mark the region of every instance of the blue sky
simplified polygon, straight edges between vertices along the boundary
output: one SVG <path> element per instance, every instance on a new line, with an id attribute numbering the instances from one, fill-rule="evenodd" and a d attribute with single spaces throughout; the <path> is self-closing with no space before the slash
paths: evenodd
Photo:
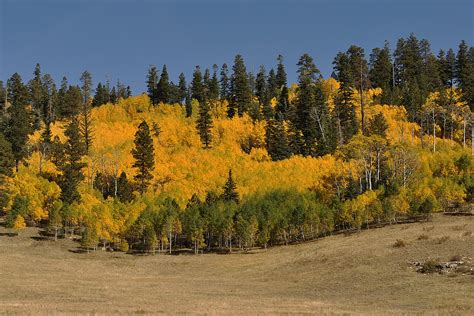
<path id="1" fill-rule="evenodd" d="M 166 63 L 172 80 L 176 81 L 179 73 L 184 71 L 189 82 L 194 66 L 210 67 L 215 63 L 232 65 L 235 54 L 242 53 L 249 69 L 255 72 L 262 63 L 268 69 L 274 66 L 278 53 L 284 56 L 290 83 L 296 81 L 296 64 L 299 56 L 306 52 L 313 56 L 316 64 L 325 77 L 330 75 L 335 54 L 353 44 L 365 47 L 367 57 L 373 47 L 380 46 L 388 39 L 393 47 L 399 37 L 405 37 L 411 32 L 430 41 L 435 52 L 442 48 L 456 47 L 463 38 L 471 45 L 474 37 L 474 0 L 417 1 L 413 0 L 308 1 L 194 0 L 161 1 L 143 0 L 0 0 L 0 80 L 6 80 L 13 72 L 19 72 L 25 80 L 31 78 L 35 63 L 40 62 L 44 73 L 51 73 L 58 84 L 64 74 L 73 83 L 77 83 L 81 72 L 86 69 L 92 73 L 94 86 L 108 76 L 113 83 L 118 79 L 131 86 L 134 93 L 144 92 L 147 68 L 154 63 L 160 68 Z"/>

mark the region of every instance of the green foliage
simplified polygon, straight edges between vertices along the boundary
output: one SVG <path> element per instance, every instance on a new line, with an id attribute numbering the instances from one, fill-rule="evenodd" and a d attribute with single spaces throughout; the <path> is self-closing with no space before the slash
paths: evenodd
<path id="1" fill-rule="evenodd" d="M 94 226 L 86 226 L 83 232 L 81 240 L 81 246 L 87 250 L 88 253 L 91 248 L 95 250 L 99 242 L 99 238 L 97 230 L 98 229 Z"/>
<path id="2" fill-rule="evenodd" d="M 157 67 L 153 65 L 149 67 L 147 78 L 147 92 L 149 97 L 152 104 L 153 105 L 155 105 L 159 103 L 157 92 L 158 78 L 158 73 L 156 68 Z"/>
<path id="3" fill-rule="evenodd" d="M 138 183 L 139 190 L 142 195 L 145 192 L 150 183 L 150 181 L 153 177 L 151 172 L 154 168 L 155 163 L 154 160 L 154 150 L 153 141 L 151 137 L 149 127 L 146 121 L 142 121 L 138 127 L 138 129 L 135 135 L 135 139 L 134 141 L 135 147 L 132 151 L 132 155 L 135 160 L 133 167 L 137 169 L 137 172 L 134 178 Z"/>
<path id="4" fill-rule="evenodd" d="M 243 57 L 239 54 L 235 56 L 233 68 L 233 72 L 231 80 L 231 85 L 232 105 L 229 109 L 228 115 L 231 119 L 237 112 L 239 116 L 241 116 L 248 111 L 251 103 L 252 96 L 247 72 Z"/>
<path id="5" fill-rule="evenodd" d="M 211 130 L 213 126 L 212 123 L 212 118 L 210 112 L 210 108 L 207 99 L 204 99 L 199 105 L 199 115 L 196 127 L 200 136 L 201 142 L 206 149 L 210 148 L 212 140 L 212 135 Z"/>
<path id="6" fill-rule="evenodd" d="M 4 177 L 11 177 L 13 174 L 13 169 L 15 166 L 15 159 L 13 154 L 11 145 L 2 133 L 0 133 L 0 185 Z"/>
<path id="7" fill-rule="evenodd" d="M 167 70 L 166 65 L 164 65 L 161 74 L 160 79 L 157 85 L 156 92 L 157 101 L 160 102 L 164 103 L 168 103 L 170 100 L 171 91 L 171 87 L 169 82 L 169 78 Z"/>
<path id="8" fill-rule="evenodd" d="M 86 165 L 82 162 L 82 158 L 85 153 L 85 146 L 82 138 L 80 134 L 78 119 L 73 118 L 67 126 L 65 132 L 65 136 L 67 137 L 67 141 L 61 146 L 60 152 L 56 152 L 57 157 L 55 158 L 56 166 L 61 172 L 60 178 L 58 183 L 61 189 L 61 200 L 66 203 L 69 204 L 80 201 L 81 196 L 78 190 L 79 183 L 84 179 L 82 168 Z"/>
<path id="9" fill-rule="evenodd" d="M 226 183 L 224 187 L 224 191 L 222 197 L 225 201 L 232 201 L 236 203 L 239 203 L 239 195 L 237 191 L 236 192 L 237 187 L 235 182 L 233 179 L 232 175 L 232 171 L 230 168 L 229 171 L 228 177 Z"/>
<path id="10" fill-rule="evenodd" d="M 15 225 L 15 221 L 18 217 L 27 218 L 28 216 L 28 210 L 29 202 L 28 198 L 20 196 L 21 195 L 16 195 L 14 198 L 13 203 L 11 209 L 7 215 L 5 222 L 6 226 L 6 227 L 13 228 Z"/>

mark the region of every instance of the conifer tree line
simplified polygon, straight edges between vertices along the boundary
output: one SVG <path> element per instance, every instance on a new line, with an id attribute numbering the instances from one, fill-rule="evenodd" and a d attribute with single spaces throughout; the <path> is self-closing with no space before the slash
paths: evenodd
<path id="1" fill-rule="evenodd" d="M 242 151 L 249 155 L 254 147 L 264 147 L 273 161 L 285 160 L 295 155 L 317 157 L 332 154 L 343 163 L 358 162 L 362 167 L 356 172 L 324 175 L 324 187 L 311 187 L 305 192 L 278 190 L 241 197 L 238 193 L 239 178 L 230 168 L 220 192 L 208 192 L 203 201 L 194 195 L 183 208 L 174 199 L 144 198 L 154 184 L 155 146 L 161 131 L 159 123 L 143 120 L 137 126 L 132 151 L 134 175 L 128 175 L 117 168 L 113 173 L 95 172 L 90 185 L 103 199 L 103 204 L 114 210 L 114 220 L 123 220 L 124 229 L 118 232 L 104 228 L 109 237 L 104 237 L 98 224 L 106 221 L 102 218 L 87 219 L 79 216 L 81 200 L 79 185 L 84 179 L 85 159 L 94 147 L 95 131 L 92 109 L 107 103 L 115 103 L 132 95 L 131 90 L 119 81 L 113 86 L 99 82 L 94 90 L 92 75 L 87 70 L 81 74 L 80 85 L 72 86 L 64 77 L 58 90 L 50 74 L 43 75 L 38 64 L 31 80 L 25 84 L 19 74 L 13 74 L 5 86 L 0 81 L 0 185 L 16 174 L 34 150 L 38 151 L 40 159 L 39 177 L 58 184 L 61 190 L 60 199 L 48 204 L 48 229 L 54 232 L 55 239 L 62 233 L 80 231 L 85 249 L 96 247 L 100 243 L 111 243 L 115 248 L 154 252 L 189 247 L 197 253 L 201 250 L 245 249 L 312 239 L 337 230 L 367 228 L 376 223 L 392 222 L 407 216 L 425 215 L 448 205 L 449 199 L 434 195 L 420 196 L 410 195 L 409 190 L 415 188 L 418 158 L 412 147 L 405 144 L 390 145 L 387 139 L 388 124 L 382 112 L 367 118 L 365 96 L 370 89 L 381 88 L 383 92 L 375 97 L 378 103 L 404 106 L 409 120 L 420 126 L 417 136 L 425 149 L 423 134 L 433 135 L 432 153 L 436 153 L 436 136 L 453 140 L 455 134 L 461 132 L 464 148 L 473 129 L 474 91 L 474 49 L 462 41 L 457 49 L 442 50 L 434 56 L 426 39 L 419 40 L 412 34 L 405 38 L 399 39 L 393 52 L 387 42 L 382 48 L 374 48 L 367 59 L 364 49 L 354 45 L 335 55 L 332 76 L 340 84 L 331 103 L 319 69 L 310 54 L 303 54 L 297 62 L 297 84 L 293 88 L 288 85 L 284 56 L 277 56 L 275 69 L 266 70 L 262 65 L 256 74 L 248 71 L 243 56 L 236 55 L 232 65 L 214 65 L 210 68 L 195 67 L 190 82 L 181 72 L 176 85 L 170 78 L 166 64 L 160 70 L 150 65 L 146 79 L 148 95 L 151 105 L 172 104 L 183 108 L 183 113 L 199 135 L 204 151 L 213 148 L 213 116 L 210 109 L 218 102 L 225 104 L 227 119 L 248 115 L 254 123 L 265 122 L 265 144 L 250 139 L 240 144 Z M 436 169 L 432 176 L 464 192 L 466 202 L 474 199 L 474 177 L 469 173 L 472 163 L 468 155 L 459 155 L 452 161 L 454 173 L 447 179 Z M 18 194 L 14 197 L 6 223 L 11 226 L 22 219 L 34 222 L 27 214 L 29 200 Z M 449 114 L 460 109 L 453 106 L 457 95 L 468 105 L 462 111 L 463 123 L 455 122 Z M 142 201 L 147 206 L 135 220 L 126 221 L 127 208 Z M 64 140 L 51 132 L 54 121 L 65 121 Z M 42 169 L 42 162 L 47 160 L 55 164 L 58 174 L 50 174 Z M 34 148 L 28 141 L 34 131 L 40 131 L 40 138 Z M 4 208 L 6 192 L 0 192 L 0 209 Z M 427 100 L 434 91 L 440 95 L 428 105 Z M 102 214 L 98 206 L 94 214 Z"/>
<path id="2" fill-rule="evenodd" d="M 452 131 L 460 126 L 447 119 L 446 113 L 454 111 L 453 106 L 454 100 L 448 89 L 459 88 L 472 113 L 474 109 L 474 49 L 462 41 L 457 49 L 440 50 L 437 56 L 432 52 L 429 41 L 425 39 L 418 40 L 413 33 L 406 38 L 400 38 L 392 52 L 388 42 L 366 54 L 362 47 L 351 45 L 346 51 L 338 52 L 333 61 L 333 77 L 341 84 L 335 100 L 335 108 L 331 111 L 328 107 L 327 101 L 328 97 L 321 84 L 322 77 L 311 56 L 304 54 L 298 62 L 297 98 L 290 103 L 288 85 L 283 56 L 278 55 L 276 69 L 267 70 L 261 65 L 256 75 L 248 71 L 242 55 L 236 55 L 232 67 L 224 63 L 220 68 L 214 64 L 211 72 L 208 67 L 203 72 L 200 66 L 195 67 L 190 83 L 187 87 L 184 73 L 179 74 L 179 85 L 169 81 L 167 69 L 165 64 L 159 77 L 155 65 L 149 68 L 147 80 L 148 94 L 154 106 L 160 103 L 178 103 L 186 107 L 186 116 L 192 116 L 191 99 L 197 100 L 200 104 L 198 129 L 205 147 L 209 149 L 210 143 L 207 131 L 213 122 L 203 123 L 211 101 L 219 100 L 228 102 L 227 113 L 229 118 L 247 113 L 253 120 L 267 120 L 267 150 L 274 160 L 286 159 L 292 155 L 319 156 L 334 152 L 337 146 L 348 143 L 353 136 L 360 132 L 368 136 L 369 130 L 365 112 L 364 95 L 370 88 L 381 88 L 382 92 L 377 99 L 382 104 L 397 104 L 406 108 L 410 120 L 423 126 L 421 133 L 429 133 L 433 123 L 443 126 L 442 138 L 452 137 Z M 436 113 L 428 112 L 423 106 L 428 96 L 434 92 L 439 92 L 441 96 L 437 101 Z M 472 128 L 467 113 L 467 129 Z M 358 110 L 362 116 L 359 123 L 356 117 Z M 354 91 L 358 93 L 358 100 L 354 100 Z"/>

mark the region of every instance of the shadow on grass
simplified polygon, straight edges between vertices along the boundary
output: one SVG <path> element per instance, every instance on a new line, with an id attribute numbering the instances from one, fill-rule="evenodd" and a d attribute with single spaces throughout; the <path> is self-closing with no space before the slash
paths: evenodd
<path id="1" fill-rule="evenodd" d="M 18 236 L 18 233 L 16 232 L 6 232 L 4 233 L 0 233 L 0 236 L 14 237 Z"/>

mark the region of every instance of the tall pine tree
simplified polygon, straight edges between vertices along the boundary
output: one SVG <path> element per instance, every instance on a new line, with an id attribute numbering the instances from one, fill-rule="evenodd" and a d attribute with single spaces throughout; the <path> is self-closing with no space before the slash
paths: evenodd
<path id="1" fill-rule="evenodd" d="M 16 171 L 18 172 L 19 165 L 28 155 L 27 145 L 29 136 L 32 132 L 32 114 L 27 110 L 28 96 L 28 92 L 27 88 L 23 83 L 21 77 L 18 73 L 14 73 L 7 83 L 8 89 L 8 99 L 11 105 L 8 109 L 5 136 L 11 144 L 15 162 Z"/>
<path id="2" fill-rule="evenodd" d="M 81 133 L 83 137 L 86 153 L 90 153 L 89 152 L 92 146 L 93 136 L 93 126 L 91 103 L 91 95 L 92 79 L 91 75 L 88 71 L 84 71 L 81 76 L 81 88 L 83 101 L 80 113 L 80 122 L 79 124 Z"/>
<path id="3" fill-rule="evenodd" d="M 170 88 L 169 77 L 166 65 L 163 65 L 163 66 L 159 82 L 158 81 L 156 95 L 158 103 L 162 102 L 163 103 L 169 103 L 170 99 L 171 87 Z"/>
<path id="4" fill-rule="evenodd" d="M 146 85 L 147 83 L 147 93 L 153 106 L 159 103 L 158 97 L 157 94 L 158 76 L 158 72 L 155 65 L 151 65 L 148 70 L 147 80 Z"/>
<path id="5" fill-rule="evenodd" d="M 232 175 L 232 169 L 229 169 L 228 177 L 226 182 L 224 186 L 224 191 L 222 196 L 223 200 L 228 201 L 232 201 L 236 203 L 239 203 L 240 198 L 238 193 L 236 189 L 237 189 L 237 187 Z"/>
<path id="6" fill-rule="evenodd" d="M 149 127 L 146 121 L 142 121 L 139 125 L 136 133 L 135 134 L 135 141 L 134 139 L 135 148 L 131 151 L 132 155 L 135 160 L 133 167 L 137 169 L 137 173 L 135 174 L 134 178 L 137 182 L 138 188 L 140 193 L 143 194 L 146 190 L 149 185 L 151 180 L 154 176 L 150 173 L 154 168 L 155 164 L 154 157 L 154 150 L 153 141 L 151 136 Z"/>
<path id="7" fill-rule="evenodd" d="M 54 159 L 58 168 L 61 172 L 58 183 L 61 189 L 61 199 L 64 203 L 69 204 L 80 201 L 81 197 L 78 189 L 79 183 L 85 178 L 82 172 L 82 168 L 86 166 L 81 160 L 86 151 L 85 145 L 81 136 L 78 119 L 73 118 L 66 127 L 65 134 L 67 139 L 60 152 L 54 153 L 58 156 Z"/>
<path id="8" fill-rule="evenodd" d="M 241 116 L 246 112 L 247 112 L 250 106 L 252 96 L 247 72 L 243 57 L 239 54 L 235 56 L 233 69 L 233 73 L 231 81 L 233 104 L 237 108 L 237 113 Z M 235 108 L 233 114 L 231 111 L 229 117 L 232 117 L 235 112 Z"/>
<path id="9" fill-rule="evenodd" d="M 211 131 L 212 127 L 212 118 L 210 112 L 210 108 L 206 98 L 199 105 L 199 116 L 197 120 L 197 126 L 198 132 L 200 136 L 201 142 L 206 149 L 209 148 L 212 140 L 212 135 Z"/>

